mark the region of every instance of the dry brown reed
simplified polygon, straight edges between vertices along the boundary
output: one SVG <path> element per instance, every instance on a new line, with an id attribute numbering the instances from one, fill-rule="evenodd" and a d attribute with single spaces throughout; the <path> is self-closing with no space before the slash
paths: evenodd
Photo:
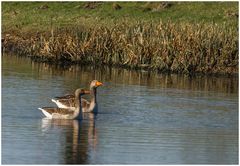
<path id="1" fill-rule="evenodd" d="M 39 60 L 44 61 L 67 63 L 89 63 L 97 65 L 102 65 L 102 64 L 123 66 L 133 68 L 141 68 L 153 70 L 177 72 L 178 73 L 238 73 L 238 33 L 236 29 L 228 27 L 227 25 L 203 24 L 173 23 L 169 22 L 165 23 L 161 22 L 155 23 L 148 23 L 140 22 L 133 25 L 125 23 L 119 23 L 110 28 L 105 26 L 97 26 L 90 28 L 68 28 L 52 30 L 49 34 L 38 34 L 28 37 L 20 37 L 9 35 L 5 35 L 3 39 L 3 51 L 16 51 L 18 54 L 27 55 Z"/>

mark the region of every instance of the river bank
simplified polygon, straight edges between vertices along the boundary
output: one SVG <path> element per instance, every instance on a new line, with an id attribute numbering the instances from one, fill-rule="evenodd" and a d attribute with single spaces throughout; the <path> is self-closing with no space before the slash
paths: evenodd
<path id="1" fill-rule="evenodd" d="M 84 21 L 80 24 L 76 26 L 73 24 L 65 26 L 55 25 L 51 20 L 49 26 L 44 29 L 37 29 L 29 25 L 7 29 L 6 28 L 9 23 L 4 27 L 2 38 L 2 46 L 4 52 L 13 52 L 21 55 L 28 56 L 34 61 L 65 64 L 82 64 L 118 66 L 127 68 L 151 70 L 163 72 L 183 73 L 192 74 L 196 73 L 211 74 L 234 74 L 238 73 L 238 34 L 237 29 L 231 21 L 219 23 L 209 22 L 176 22 L 168 20 L 146 19 L 134 21 L 130 18 L 129 20 L 112 22 L 108 24 L 104 21 L 94 23 L 91 16 L 89 21 Z M 44 10 L 48 10 L 49 6 L 45 6 Z"/>

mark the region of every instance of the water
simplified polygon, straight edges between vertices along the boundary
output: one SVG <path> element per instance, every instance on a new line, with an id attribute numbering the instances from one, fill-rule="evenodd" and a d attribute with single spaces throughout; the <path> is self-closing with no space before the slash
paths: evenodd
<path id="1" fill-rule="evenodd" d="M 238 164 L 238 77 L 197 77 L 191 78 L 180 75 L 169 75 L 150 73 L 144 71 L 138 72 L 119 69 L 84 67 L 72 67 L 63 69 L 58 66 L 52 66 L 31 62 L 29 59 L 3 55 L 2 60 L 2 164 L 124 164 Z M 51 120 L 45 119 L 42 113 L 36 108 L 44 106 L 56 106 L 49 100 L 53 97 L 73 92 L 76 88 L 83 87 L 89 88 L 89 81 L 97 79 L 103 82 L 105 86 L 98 88 L 99 114 L 95 117 L 90 114 L 85 115 L 84 120 L 80 122 L 73 120 Z"/>

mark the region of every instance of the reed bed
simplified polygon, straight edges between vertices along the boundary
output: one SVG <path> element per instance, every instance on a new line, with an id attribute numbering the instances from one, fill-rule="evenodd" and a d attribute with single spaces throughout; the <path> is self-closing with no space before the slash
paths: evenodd
<path id="1" fill-rule="evenodd" d="M 97 26 L 89 28 L 81 27 L 53 29 L 48 33 L 39 33 L 32 35 L 28 35 L 30 37 L 5 34 L 3 40 L 3 50 L 7 52 L 12 51 L 17 52 L 18 54 L 30 56 L 34 60 L 49 62 L 69 64 L 77 63 L 99 65 L 109 65 L 122 66 L 132 68 L 142 68 L 150 70 L 154 70 L 181 73 L 238 73 L 238 34 L 237 29 L 226 25 L 206 24 L 196 24 L 164 22 L 139 22 L 136 24 L 118 23 L 111 27 L 103 26 Z"/>

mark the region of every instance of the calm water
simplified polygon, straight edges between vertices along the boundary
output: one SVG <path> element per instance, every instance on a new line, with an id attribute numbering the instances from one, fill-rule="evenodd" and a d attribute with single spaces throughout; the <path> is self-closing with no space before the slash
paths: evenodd
<path id="1" fill-rule="evenodd" d="M 164 75 L 145 72 L 137 72 L 120 69 L 81 67 L 74 67 L 63 69 L 56 66 L 34 63 L 27 59 L 4 55 L 2 59 L 2 164 L 69 164 L 73 163 L 82 164 L 238 164 L 238 78 L 196 77 L 192 78 L 178 75 Z M 51 97 L 70 93 L 80 87 L 89 87 L 89 82 L 94 79 L 98 79 L 106 85 L 98 89 L 99 113 L 95 118 L 90 114 L 85 115 L 85 119 L 80 122 L 72 120 L 45 120 L 43 114 L 36 108 L 44 106 L 56 106 L 50 101 Z"/>

